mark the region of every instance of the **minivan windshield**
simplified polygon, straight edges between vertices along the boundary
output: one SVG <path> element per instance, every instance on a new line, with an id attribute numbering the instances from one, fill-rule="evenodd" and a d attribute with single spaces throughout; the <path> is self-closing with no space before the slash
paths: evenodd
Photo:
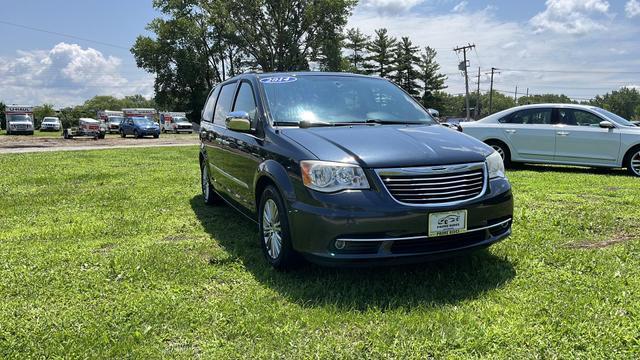
<path id="1" fill-rule="evenodd" d="M 635 125 L 629 121 L 618 115 L 609 111 L 605 110 L 601 108 L 595 108 L 595 111 L 607 117 L 620 125 L 627 126 L 635 127 Z"/>
<path id="2" fill-rule="evenodd" d="M 433 119 L 417 102 L 395 85 L 385 79 L 350 76 L 328 75 L 302 75 L 298 76 L 265 76 L 260 78 L 267 100 L 270 113 L 276 124 L 286 125 L 290 124 L 295 125 L 302 121 L 312 123 L 324 123 L 328 125 L 344 123 L 361 123 L 374 122 L 385 123 L 436 124 Z"/>

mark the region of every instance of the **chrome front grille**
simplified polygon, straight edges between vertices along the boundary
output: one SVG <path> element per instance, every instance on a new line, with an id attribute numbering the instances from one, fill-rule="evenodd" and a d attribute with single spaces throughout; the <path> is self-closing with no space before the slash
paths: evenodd
<path id="1" fill-rule="evenodd" d="M 487 183 L 484 163 L 466 164 L 442 166 L 388 169 L 380 169 L 376 171 L 391 196 L 398 202 L 411 205 L 432 205 L 456 203 L 470 200 L 481 196 L 485 191 Z"/>

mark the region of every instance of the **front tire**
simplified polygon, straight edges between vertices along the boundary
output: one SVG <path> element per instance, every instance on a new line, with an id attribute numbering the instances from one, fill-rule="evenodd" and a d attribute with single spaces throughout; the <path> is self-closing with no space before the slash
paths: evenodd
<path id="1" fill-rule="evenodd" d="M 121 130 L 120 133 L 121 138 L 125 138 L 126 137 L 126 133 L 125 135 L 124 131 Z"/>
<path id="2" fill-rule="evenodd" d="M 134 129 L 134 138 L 141 138 L 141 137 L 136 129 L 135 131 Z"/>
<path id="3" fill-rule="evenodd" d="M 631 176 L 640 177 L 640 148 L 636 147 L 635 149 L 631 150 L 630 154 L 627 157 L 626 165 L 627 169 Z"/>
<path id="4" fill-rule="evenodd" d="M 300 256 L 293 248 L 287 214 L 281 195 L 274 186 L 269 185 L 264 190 L 261 197 L 258 211 L 259 217 L 259 228 L 261 248 L 266 259 L 272 267 L 278 270 L 284 270 L 291 269 L 300 263 Z"/>

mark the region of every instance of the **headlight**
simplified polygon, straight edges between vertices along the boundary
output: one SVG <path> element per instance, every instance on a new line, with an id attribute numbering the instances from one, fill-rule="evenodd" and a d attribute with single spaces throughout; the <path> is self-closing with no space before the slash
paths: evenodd
<path id="1" fill-rule="evenodd" d="M 499 153 L 495 151 L 486 158 L 487 165 L 489 176 L 489 178 L 502 178 L 506 177 L 505 172 L 504 164 L 502 158 Z"/>
<path id="2" fill-rule="evenodd" d="M 333 192 L 350 189 L 369 189 L 369 185 L 363 169 L 356 165 L 340 163 L 319 161 L 301 161 L 301 167 L 302 177 L 304 185 L 312 189 L 322 192 Z"/>

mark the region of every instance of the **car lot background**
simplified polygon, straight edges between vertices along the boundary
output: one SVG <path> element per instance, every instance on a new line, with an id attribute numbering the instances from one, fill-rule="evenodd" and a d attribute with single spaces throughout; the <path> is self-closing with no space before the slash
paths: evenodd
<path id="1" fill-rule="evenodd" d="M 482 357 L 503 358 L 635 358 L 640 352 L 640 267 L 637 208 L 640 198 L 637 181 L 623 172 L 561 167 L 522 167 L 508 171 L 516 199 L 514 235 L 504 242 L 471 256 L 406 267 L 363 269 L 333 269 L 307 265 L 292 273 L 273 272 L 262 258 L 254 225 L 227 207 L 207 207 L 202 204 L 196 146 L 175 148 L 137 149 L 0 155 L 0 260 L 0 358 L 57 357 L 100 357 L 309 358 L 360 358 L 365 354 L 372 358 Z"/>

